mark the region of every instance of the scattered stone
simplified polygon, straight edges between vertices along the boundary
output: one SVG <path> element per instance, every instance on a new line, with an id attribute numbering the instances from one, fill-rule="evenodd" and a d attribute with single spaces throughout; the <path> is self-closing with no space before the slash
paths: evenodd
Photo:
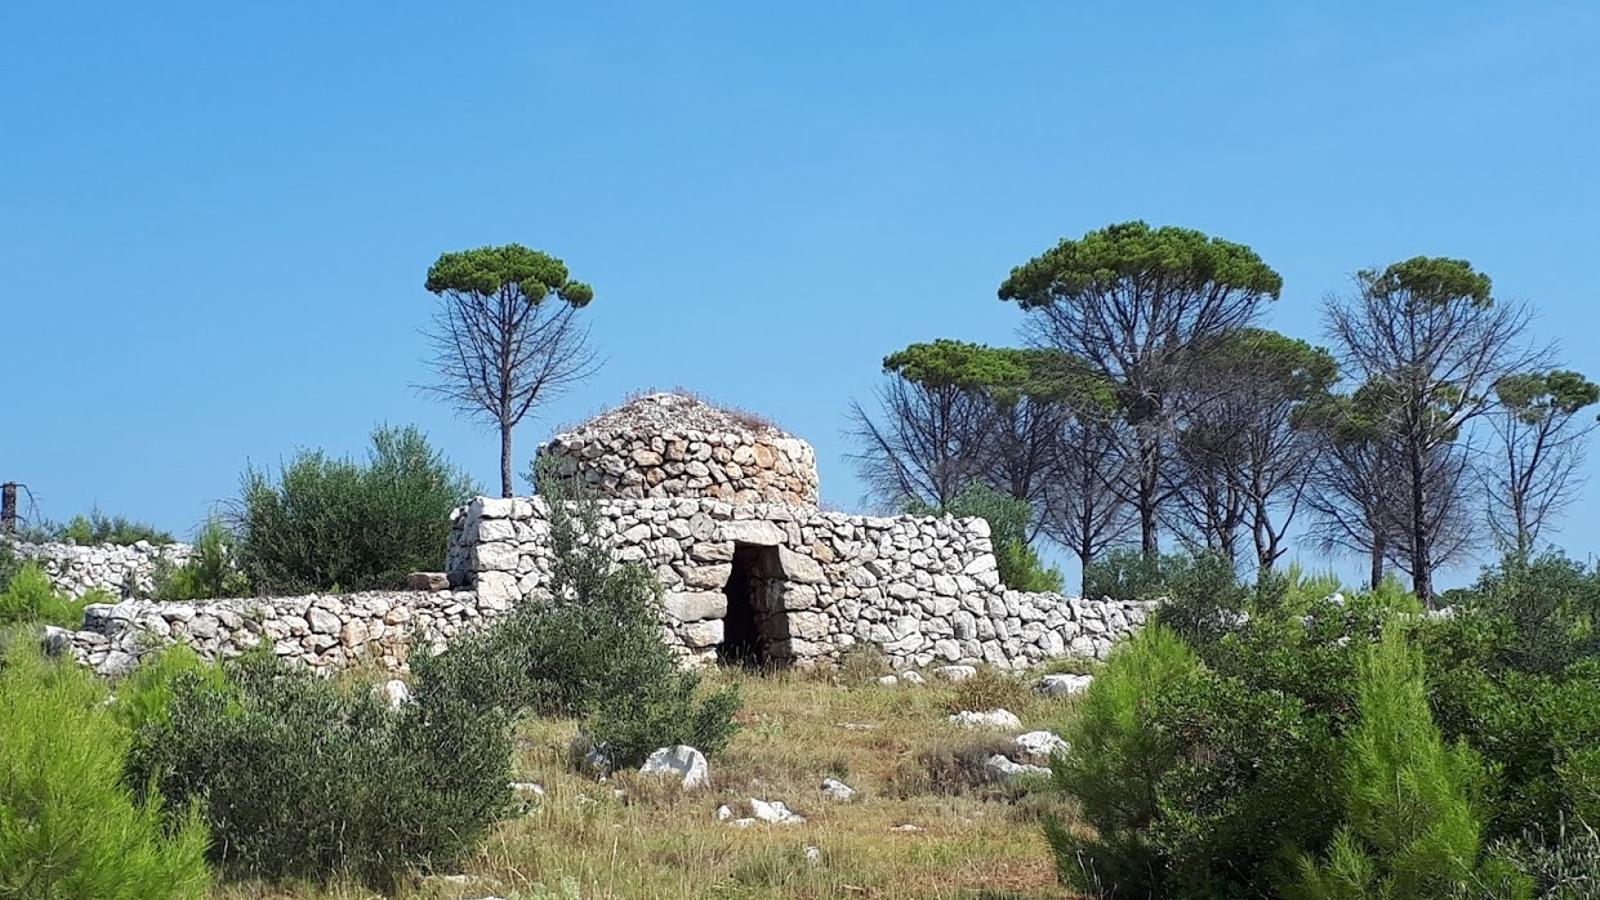
<path id="1" fill-rule="evenodd" d="M 434 592 L 447 590 L 451 587 L 449 576 L 442 572 L 414 572 L 407 575 L 407 586 L 409 590 Z"/>
<path id="2" fill-rule="evenodd" d="M 935 669 L 934 672 L 937 677 L 950 682 L 961 682 L 976 676 L 977 672 L 976 667 L 969 665 L 946 665 Z"/>
<path id="3" fill-rule="evenodd" d="M 848 731 L 869 731 L 875 728 L 874 724 L 868 723 L 840 722 L 835 725 Z"/>
<path id="4" fill-rule="evenodd" d="M 1050 674 L 1043 677 L 1038 684 L 1037 689 L 1048 696 L 1069 696 L 1081 693 L 1088 688 L 1093 681 L 1093 675 L 1065 674 Z"/>
<path id="5" fill-rule="evenodd" d="M 397 710 L 411 701 L 412 697 L 407 683 L 399 679 L 391 679 L 377 686 L 377 691 L 381 698 L 390 709 Z"/>
<path id="6" fill-rule="evenodd" d="M 509 786 L 515 800 L 525 809 L 533 806 L 540 802 L 545 795 L 545 791 L 542 785 L 534 782 L 511 782 Z"/>
<path id="7" fill-rule="evenodd" d="M 914 833 L 923 831 L 923 828 L 913 823 L 905 823 L 892 827 L 889 831 L 900 833 Z"/>
<path id="8" fill-rule="evenodd" d="M 655 750 L 649 755 L 639 770 L 640 775 L 647 776 L 672 777 L 678 779 L 683 790 L 693 790 L 706 786 L 709 782 L 709 768 L 705 756 L 696 748 L 686 745 L 675 745 Z"/>
<path id="9" fill-rule="evenodd" d="M 894 686 L 898 684 L 899 678 L 892 674 L 888 674 L 882 676 L 877 679 L 878 684 L 885 686 Z"/>
<path id="10" fill-rule="evenodd" d="M 821 784 L 820 790 L 827 796 L 836 801 L 847 802 L 853 799 L 857 793 L 855 789 L 834 778 L 827 778 Z"/>
<path id="11" fill-rule="evenodd" d="M 993 780 L 1003 782 L 1022 775 L 1049 775 L 1050 769 L 1041 766 L 1028 764 L 1019 764 L 1001 754 L 994 754 L 989 757 L 985 764 L 985 770 Z"/>
<path id="12" fill-rule="evenodd" d="M 966 728 L 989 728 L 1015 731 L 1021 729 L 1021 721 L 1012 713 L 1002 708 L 984 711 L 962 711 L 949 716 L 949 721 Z"/>
<path id="13" fill-rule="evenodd" d="M 767 801 L 751 798 L 749 802 L 753 816 L 760 821 L 775 824 L 787 825 L 804 823 L 806 819 L 788 808 L 782 801 Z"/>
<path id="14" fill-rule="evenodd" d="M 925 684 L 926 680 L 921 674 L 913 670 L 908 670 L 900 674 L 901 678 L 909 684 L 917 685 L 921 685 Z"/>
<path id="15" fill-rule="evenodd" d="M 1022 755 L 1031 760 L 1047 763 L 1055 754 L 1067 752 L 1069 744 L 1063 739 L 1052 732 L 1041 730 L 1025 733 L 1016 737 L 1013 742 Z"/>
<path id="16" fill-rule="evenodd" d="M 821 863 L 822 859 L 822 854 L 819 847 L 812 845 L 804 847 L 804 855 L 807 862 L 812 865 L 817 865 Z"/>
<path id="17" fill-rule="evenodd" d="M 732 827 L 743 829 L 751 827 L 758 823 L 757 819 L 750 817 L 742 817 L 734 819 L 727 823 Z"/>
<path id="18" fill-rule="evenodd" d="M 715 820 L 719 822 L 728 822 L 734 818 L 733 810 L 728 805 L 724 804 L 719 806 L 714 813 Z"/>
<path id="19" fill-rule="evenodd" d="M 590 774 L 601 776 L 609 775 L 613 768 L 613 763 L 608 753 L 602 747 L 595 747 L 588 750 L 583 757 L 581 766 L 582 770 Z"/>

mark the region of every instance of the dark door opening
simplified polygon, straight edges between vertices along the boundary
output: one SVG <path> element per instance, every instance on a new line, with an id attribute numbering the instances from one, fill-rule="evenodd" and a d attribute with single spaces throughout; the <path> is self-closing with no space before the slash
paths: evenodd
<path id="1" fill-rule="evenodd" d="M 731 573 L 724 589 L 727 600 L 723 642 L 718 649 L 719 663 L 755 668 L 767 667 L 771 662 L 767 636 L 763 633 L 768 617 L 768 599 L 773 593 L 778 564 L 776 548 L 751 544 L 735 543 Z"/>

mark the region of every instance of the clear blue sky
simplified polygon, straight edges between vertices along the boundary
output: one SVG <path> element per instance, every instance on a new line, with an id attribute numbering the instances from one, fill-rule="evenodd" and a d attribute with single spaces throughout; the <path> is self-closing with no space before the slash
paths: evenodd
<path id="1" fill-rule="evenodd" d="M 1126 218 L 1189 226 L 1252 245 L 1286 280 L 1270 325 L 1299 336 L 1318 336 L 1318 304 L 1356 269 L 1422 253 L 1467 257 L 1494 277 L 1498 294 L 1535 303 L 1540 335 L 1563 340 L 1571 364 L 1600 374 L 1594 259 L 1600 244 L 1600 4 L 1475 3 L 1041 4 L 816 3 L 590 4 L 282 3 L 249 5 L 13 3 L 0 12 L 0 321 L 5 364 L 0 477 L 28 483 L 46 516 L 64 518 L 95 504 L 185 533 L 235 487 L 245 462 L 274 463 L 302 445 L 359 453 L 375 423 L 417 423 L 485 485 L 496 477 L 496 440 L 408 388 L 424 378 L 425 269 L 441 251 L 516 240 L 557 254 L 596 289 L 591 325 L 606 369 L 518 432 L 519 452 L 639 388 L 683 386 L 768 414 L 818 447 L 826 500 L 856 508 L 862 489 L 845 458 L 845 409 L 874 388 L 882 355 L 909 342 L 944 336 L 1011 342 L 1022 315 L 994 295 L 1007 270 L 1066 236 Z M 1593 484 L 1567 522 L 1564 543 L 1581 556 L 1594 547 Z"/>

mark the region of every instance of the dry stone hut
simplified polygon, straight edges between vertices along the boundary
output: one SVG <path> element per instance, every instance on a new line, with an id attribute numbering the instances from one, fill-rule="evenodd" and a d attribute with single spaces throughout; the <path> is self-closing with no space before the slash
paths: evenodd
<path id="1" fill-rule="evenodd" d="M 663 584 L 667 639 L 693 659 L 807 665 L 834 660 L 857 643 L 877 646 L 898 666 L 985 662 L 1013 669 L 1055 655 L 1103 656 L 1116 638 L 1143 622 L 1143 606 L 1006 590 L 1000 583 L 987 525 L 982 519 L 854 515 L 819 510 L 815 453 L 807 443 L 755 417 L 727 412 L 683 394 L 654 394 L 640 397 L 550 441 L 539 450 L 557 476 L 582 480 L 601 498 L 600 538 L 610 543 L 619 560 L 648 567 Z M 453 580 L 473 586 L 480 600 L 503 606 L 538 599 L 546 590 L 551 566 L 546 509 L 540 499 L 479 499 L 456 513 L 448 564 Z"/>
<path id="2" fill-rule="evenodd" d="M 806 443 L 756 418 L 727 412 L 680 394 L 643 396 L 541 447 L 559 477 L 582 479 L 600 496 L 599 536 L 620 560 L 649 568 L 663 585 L 663 636 L 689 660 L 796 665 L 826 664 L 857 644 L 878 647 L 898 667 L 982 662 L 1013 669 L 1056 655 L 1104 656 L 1114 641 L 1144 621 L 1144 606 L 1007 590 L 1001 585 L 986 523 L 980 519 L 863 516 L 819 510 L 815 453 Z M 446 575 L 421 575 L 408 590 L 177 603 L 136 599 L 89 606 L 80 630 L 48 629 L 46 644 L 108 675 L 127 671 L 141 655 L 169 642 L 185 642 L 207 658 L 234 656 L 258 646 L 321 673 L 366 663 L 404 670 L 412 653 L 442 651 L 457 635 L 492 622 L 519 603 L 545 600 L 551 571 L 547 506 L 539 498 L 479 498 L 453 513 Z M 92 555 L 51 570 L 59 584 L 129 590 L 126 573 L 106 569 Z"/>

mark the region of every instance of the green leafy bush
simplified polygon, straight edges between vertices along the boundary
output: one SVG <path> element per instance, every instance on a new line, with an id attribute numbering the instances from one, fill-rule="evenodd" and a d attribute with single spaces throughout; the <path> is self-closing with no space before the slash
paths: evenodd
<path id="1" fill-rule="evenodd" d="M 1541 829 L 1527 835 L 1520 842 L 1503 842 L 1498 849 L 1503 856 L 1532 877 L 1536 896 L 1544 900 L 1600 900 L 1600 833 L 1580 820 L 1576 822 L 1562 822 L 1548 830 Z"/>
<path id="2" fill-rule="evenodd" d="M 116 545 L 130 545 L 143 541 L 157 545 L 173 543 L 172 535 L 153 526 L 128 519 L 122 516 L 106 516 L 96 509 L 86 515 L 76 515 L 64 525 L 53 526 L 55 540 L 68 541 L 84 546 L 109 544 Z"/>
<path id="3" fill-rule="evenodd" d="M 1119 896 L 1162 896 L 1161 856 L 1148 831 L 1160 814 L 1158 787 L 1151 775 L 1171 770 L 1179 759 L 1180 741 L 1157 726 L 1157 704 L 1162 697 L 1203 676 L 1202 667 L 1194 652 L 1167 628 L 1153 624 L 1116 648 L 1080 702 L 1079 716 L 1070 722 L 1063 735 L 1073 751 L 1055 757 L 1051 765 L 1054 784 L 1077 799 L 1093 832 L 1088 835 L 1051 822 L 1045 829 L 1063 880 L 1086 891 L 1110 884 Z"/>
<path id="4" fill-rule="evenodd" d="M 988 523 L 1001 582 L 1008 588 L 1021 591 L 1046 592 L 1061 592 L 1065 580 L 1057 567 L 1046 567 L 1027 538 L 1033 511 L 1027 502 L 983 484 L 976 484 L 967 488 L 940 509 L 919 501 L 908 504 L 907 512 L 917 515 L 945 515 L 982 518 Z"/>
<path id="5" fill-rule="evenodd" d="M 1121 548 L 1109 552 L 1085 567 L 1084 594 L 1090 597 L 1105 597 L 1125 601 L 1200 602 L 1241 608 L 1250 591 L 1241 586 L 1232 567 L 1222 558 L 1213 554 L 1158 554 L 1148 558 L 1137 549 Z"/>
<path id="6" fill-rule="evenodd" d="M 249 593 L 250 584 L 234 563 L 237 553 L 233 536 L 218 519 L 211 519 L 203 528 L 195 541 L 192 554 L 183 566 L 159 573 L 156 579 L 156 598 L 165 601 L 185 601 L 244 596 Z"/>
<path id="7" fill-rule="evenodd" d="M 380 888 L 390 888 L 412 868 L 445 865 L 457 860 L 509 807 L 509 738 L 505 717 L 444 693 L 418 693 L 414 702 L 392 711 L 363 685 L 348 689 L 265 654 L 251 654 L 224 665 L 222 682 L 187 661 L 162 655 L 158 670 L 135 677 L 139 725 L 127 775 L 132 785 L 152 785 L 179 804 L 202 800 L 215 840 L 211 854 L 228 874 L 272 879 L 353 876 Z"/>
<path id="8" fill-rule="evenodd" d="M 5 591 L 22 564 L 11 544 L 4 539 L 0 539 L 0 592 Z"/>
<path id="9" fill-rule="evenodd" d="M 77 665 L 47 663 L 29 642 L 17 640 L 7 647 L 0 677 L 0 897 L 131 900 L 205 897 L 209 881 L 205 858 L 209 838 L 203 822 L 192 810 L 163 815 L 160 795 L 148 792 L 140 803 L 122 781 L 129 736 L 106 708 L 104 687 Z"/>
<path id="10" fill-rule="evenodd" d="M 70 628 L 81 628 L 85 608 L 92 603 L 109 602 L 110 598 L 98 591 L 92 591 L 77 600 L 70 599 L 57 592 L 46 574 L 35 562 L 29 561 L 20 567 L 0 594 L 0 625 L 16 623 L 35 623 Z"/>
<path id="11" fill-rule="evenodd" d="M 320 451 L 304 451 L 281 468 L 275 479 L 253 468 L 244 473 L 238 539 L 238 565 L 257 591 L 275 593 L 400 587 L 409 571 L 438 569 L 446 553 L 450 512 L 475 493 L 470 481 L 430 447 L 420 430 L 409 428 L 380 428 L 372 434 L 372 448 L 365 464 L 346 459 L 331 459 Z"/>
<path id="12" fill-rule="evenodd" d="M 616 564 L 600 543 L 580 541 L 580 535 L 598 533 L 596 504 L 575 484 L 554 477 L 537 481 L 549 505 L 553 562 L 549 602 L 521 604 L 493 626 L 455 642 L 450 649 L 416 672 L 419 689 L 469 698 L 475 703 L 513 711 L 530 710 L 543 714 L 584 716 L 587 735 L 617 766 L 636 764 L 658 747 L 684 742 L 712 755 L 723 748 L 734 731 L 739 700 L 735 687 L 706 694 L 699 673 L 680 666 L 674 652 L 662 641 L 657 584 L 641 567 Z"/>
<path id="13" fill-rule="evenodd" d="M 1473 895 L 1510 898 L 1531 896 L 1531 885 L 1506 862 L 1484 853 L 1484 825 L 1476 807 L 1486 776 L 1480 757 L 1463 742 L 1448 746 L 1434 723 L 1427 700 L 1422 660 L 1393 623 L 1362 657 L 1358 681 L 1358 720 L 1344 740 L 1342 784 L 1346 818 L 1324 858 L 1301 856 L 1298 882 L 1286 893 L 1303 900 L 1367 897 L 1448 898 Z"/>

